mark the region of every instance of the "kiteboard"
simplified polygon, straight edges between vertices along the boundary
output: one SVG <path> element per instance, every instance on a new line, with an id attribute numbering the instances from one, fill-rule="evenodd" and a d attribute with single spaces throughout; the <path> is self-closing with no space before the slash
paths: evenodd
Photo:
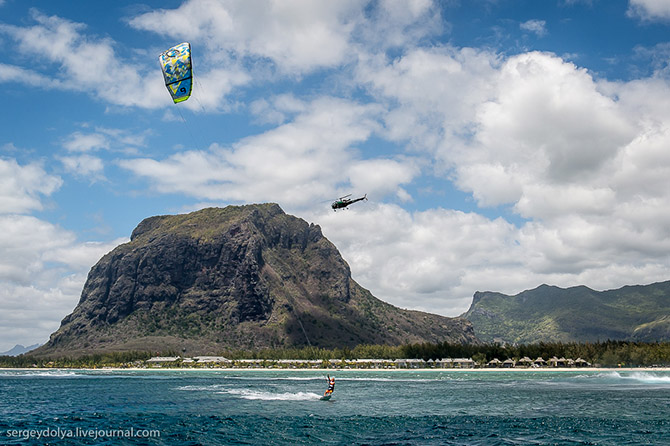
<path id="1" fill-rule="evenodd" d="M 320 399 L 324 401 L 327 401 L 331 399 L 332 395 L 332 393 L 328 393 L 330 394 L 324 394 Z"/>

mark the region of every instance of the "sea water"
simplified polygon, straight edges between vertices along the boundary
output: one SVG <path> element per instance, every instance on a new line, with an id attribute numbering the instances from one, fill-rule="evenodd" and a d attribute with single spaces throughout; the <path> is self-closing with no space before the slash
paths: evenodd
<path id="1" fill-rule="evenodd" d="M 670 445 L 670 372 L 577 371 L 573 372 L 517 371 L 276 371 L 174 370 L 116 371 L 54 370 L 46 371 L 0 370 L 0 445 L 271 445 L 275 444 L 380 445 Z M 327 386 L 326 372 L 336 377 L 335 392 L 330 402 L 319 399 Z"/>

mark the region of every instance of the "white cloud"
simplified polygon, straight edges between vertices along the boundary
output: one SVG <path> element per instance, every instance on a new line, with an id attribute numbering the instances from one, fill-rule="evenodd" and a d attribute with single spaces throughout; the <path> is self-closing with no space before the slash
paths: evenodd
<path id="1" fill-rule="evenodd" d="M 34 69 L 0 63 L 0 80 L 16 82 L 42 88 L 87 92 L 113 105 L 127 107 L 159 108 L 169 105 L 171 101 L 156 61 L 158 53 L 150 58 L 141 59 L 136 63 L 131 49 L 124 49 L 118 53 L 115 49 L 120 45 L 108 38 L 100 38 L 87 33 L 86 26 L 57 16 L 47 16 L 33 8 L 32 17 L 36 24 L 24 27 L 0 24 L 0 34 L 5 34 L 18 43 L 16 51 L 25 58 L 34 61 L 33 66 L 43 67 L 45 73 L 39 73 Z M 199 104 L 185 103 L 188 108 L 202 107 L 215 108 L 219 106 L 224 95 L 228 94 L 233 87 L 247 83 L 251 78 L 234 65 L 228 70 L 215 69 L 211 71 L 203 70 L 201 66 L 193 96 L 199 96 Z"/>
<path id="2" fill-rule="evenodd" d="M 381 127 L 376 119 L 380 111 L 378 107 L 362 105 L 339 99 L 324 97 L 299 106 L 294 102 L 291 108 L 301 111 L 294 119 L 262 134 L 245 138 L 227 149 L 214 145 L 205 151 L 188 151 L 179 153 L 161 161 L 146 158 L 121 160 L 120 165 L 141 177 L 149 179 L 153 188 L 163 193 L 182 193 L 199 199 L 241 202 L 268 201 L 304 206 L 333 196 L 340 185 L 347 188 L 354 183 L 372 187 L 381 192 L 392 190 L 409 179 L 414 169 L 397 161 L 388 160 L 378 163 L 393 175 L 400 174 L 397 178 L 387 178 L 386 185 L 377 180 L 365 179 L 353 146 L 366 140 Z"/>
<path id="3" fill-rule="evenodd" d="M 390 194 L 394 194 L 404 197 L 403 190 L 399 187 L 404 184 L 408 184 L 420 173 L 420 169 L 413 160 L 373 159 L 354 162 L 347 168 L 349 175 L 349 181 L 351 185 L 351 190 L 361 193 L 366 193 L 371 196 L 382 197 Z"/>
<path id="4" fill-rule="evenodd" d="M 547 35 L 546 25 L 546 21 L 542 20 L 533 19 L 527 21 L 520 24 L 520 29 L 530 32 L 535 33 L 538 37 L 542 37 Z"/>
<path id="5" fill-rule="evenodd" d="M 105 151 L 120 153 L 127 155 L 136 153 L 146 145 L 147 133 L 134 134 L 124 130 L 100 127 L 89 129 L 87 124 L 82 126 L 88 130 L 74 132 L 63 139 L 61 143 L 69 155 L 56 157 L 63 165 L 66 171 L 78 177 L 88 178 L 93 181 L 104 180 L 104 162 L 102 157 L 93 155 L 90 153 Z"/>
<path id="6" fill-rule="evenodd" d="M 643 20 L 666 20 L 670 19 L 670 2 L 667 0 L 630 0 L 628 12 L 628 15 L 632 17 L 638 17 Z"/>
<path id="7" fill-rule="evenodd" d="M 76 132 L 71 135 L 69 140 L 65 141 L 63 145 L 69 152 L 85 152 L 102 149 L 109 149 L 109 143 L 108 139 L 105 135 L 98 133 L 94 133 L 84 134 L 80 132 Z"/>
<path id="8" fill-rule="evenodd" d="M 75 234 L 49 222 L 27 214 L 32 211 L 43 209 L 42 199 L 54 193 L 63 183 L 61 178 L 48 174 L 41 165 L 35 163 L 21 165 L 12 159 L 0 159 L 0 234 L 0 351 L 7 350 L 17 343 L 34 343 L 46 341 L 50 333 L 57 328 L 61 318 L 73 308 L 79 298 L 88 270 L 103 254 L 126 239 L 115 240 L 108 243 L 78 242 Z"/>
<path id="9" fill-rule="evenodd" d="M 50 195 L 62 186 L 62 179 L 52 175 L 48 175 L 38 163 L 32 163 L 24 166 L 20 165 L 13 159 L 0 159 L 0 214 L 23 213 L 43 208 L 41 197 Z"/>
<path id="10" fill-rule="evenodd" d="M 0 251 L 4 254 L 0 259 L 0 279 L 25 285 L 30 284 L 34 279 L 35 274 L 43 269 L 43 252 L 70 245 L 74 242 L 74 235 L 63 230 L 49 223 L 30 216 L 20 215 L 2 215 L 0 219 Z"/>
<path id="11" fill-rule="evenodd" d="M 600 93 L 596 84 L 586 72 L 554 56 L 540 53 L 529 53 L 510 58 L 501 69 L 496 83 L 497 97 L 480 105 L 476 118 L 477 132 L 473 139 L 457 152 L 444 154 L 456 165 L 458 183 L 462 188 L 474 192 L 482 204 L 491 205 L 506 204 L 497 197 L 486 193 L 487 189 L 499 196 L 495 186 L 487 184 L 481 187 L 480 177 L 469 172 L 476 166 L 494 166 L 498 169 L 500 185 L 517 184 L 512 189 L 521 194 L 516 197 L 505 197 L 507 203 L 519 201 L 523 195 L 523 184 L 538 185 L 569 184 L 574 181 L 586 184 L 598 180 L 618 151 L 634 138 L 635 127 L 611 98 Z M 532 213 L 526 217 L 535 217 Z"/>
<path id="12" fill-rule="evenodd" d="M 379 298 L 405 308 L 419 308 L 454 315 L 467 309 L 472 291 L 482 286 L 494 285 L 488 277 L 499 277 L 518 268 L 524 252 L 515 244 L 516 228 L 500 219 L 492 221 L 476 214 L 442 209 L 410 213 L 397 206 L 369 203 L 346 212 L 324 214 L 312 217 L 322 226 L 324 235 L 334 242 L 350 265 L 355 279 Z M 501 284 L 496 284 L 509 288 L 509 283 Z"/>
<path id="13" fill-rule="evenodd" d="M 85 155 L 62 157 L 59 158 L 67 171 L 76 175 L 76 176 L 87 177 L 95 179 L 102 179 L 104 167 L 102 159 L 100 158 L 84 154 Z"/>
<path id="14" fill-rule="evenodd" d="M 35 87 L 48 88 L 64 88 L 63 84 L 58 79 L 54 79 L 48 76 L 40 74 L 28 69 L 5 64 L 0 64 L 0 81 L 5 82 L 13 81 L 29 85 Z"/>
<path id="15" fill-rule="evenodd" d="M 400 142 L 410 141 L 413 147 L 423 150 L 437 150 L 451 135 L 468 132 L 477 106 L 492 96 L 492 84 L 499 61 L 495 54 L 470 48 L 457 49 L 449 46 L 431 48 L 415 48 L 408 50 L 403 57 L 392 60 L 379 56 L 363 58 L 356 70 L 357 81 L 368 88 L 389 111 L 385 117 L 387 137 Z"/>
<path id="16" fill-rule="evenodd" d="M 358 43 L 367 50 L 380 51 L 390 48 L 401 47 L 412 47 L 424 37 L 438 34 L 447 26 L 440 16 L 440 10 L 432 0 L 383 0 L 378 2 L 368 2 L 368 7 L 366 13 L 366 19 L 360 22 L 351 37 Z"/>
<path id="17" fill-rule="evenodd" d="M 34 217 L 25 215 L 0 215 L 0 290 L 0 350 L 11 348 L 16 343 L 30 343 L 45 342 L 51 332 L 58 328 L 60 320 L 73 309 L 79 298 L 88 270 L 101 256 L 126 239 L 115 240 L 108 243 L 77 243 L 75 234 L 60 227 Z"/>
<path id="18" fill-rule="evenodd" d="M 98 39 L 85 35 L 85 25 L 54 16 L 47 16 L 33 9 L 32 17 L 37 24 L 30 27 L 21 27 L 9 25 L 0 25 L 0 32 L 8 35 L 18 43 L 17 51 L 23 54 L 35 56 L 40 59 L 42 65 L 50 63 L 59 66 L 60 70 L 49 70 L 50 75 L 56 79 L 50 83 L 43 81 L 48 76 L 33 74 L 26 80 L 19 75 L 27 70 L 17 67 L 13 68 L 15 81 L 80 91 L 91 91 L 97 96 L 116 105 L 152 107 L 162 104 L 157 95 L 158 88 L 150 88 L 153 83 L 161 85 L 160 74 L 153 70 L 153 75 L 140 68 L 129 65 L 122 57 L 117 55 L 113 48 L 114 43 L 109 39 Z M 124 90 L 122 94 L 109 86 L 117 84 L 119 79 L 123 79 Z M 146 93 L 156 91 L 156 96 Z M 5 71 L 10 71 L 6 66 Z"/>
<path id="19" fill-rule="evenodd" d="M 147 145 L 146 139 L 149 132 L 135 133 L 125 130 L 97 126 L 89 131 L 89 126 L 85 124 L 86 131 L 75 131 L 62 140 L 62 146 L 69 152 L 82 153 L 98 151 L 111 151 L 121 153 L 135 153 L 140 149 Z"/>
<path id="20" fill-rule="evenodd" d="M 583 283 L 596 288 L 612 288 L 628 284 L 668 280 L 662 265 L 670 265 L 668 253 L 670 197 L 667 190 L 670 162 L 667 152 L 670 123 L 670 83 L 660 76 L 624 83 L 597 82 L 589 72 L 551 54 L 535 52 L 516 55 L 501 61 L 495 54 L 447 47 L 408 51 L 399 59 L 370 58 L 357 69 L 358 77 L 381 102 L 388 104 L 389 112 L 384 119 L 389 138 L 408 141 L 415 151 L 424 151 L 443 164 L 447 176 L 461 189 L 470 193 L 480 206 L 506 206 L 524 218 L 506 237 L 516 242 L 492 254 L 505 268 L 473 264 L 463 268 L 454 265 L 458 278 L 447 286 L 444 301 L 456 301 L 459 290 L 486 288 L 514 293 L 543 282 L 566 286 Z M 366 284 L 381 296 L 389 291 L 380 271 L 394 268 L 381 254 L 374 261 L 361 250 L 348 249 L 348 260 L 359 267 L 379 270 L 364 277 Z M 356 235 L 334 227 L 333 238 L 351 247 L 372 233 Z M 430 271 L 432 258 L 445 265 L 450 265 L 438 252 L 439 240 L 434 247 L 426 247 L 423 253 L 428 260 L 415 262 Z M 408 301 L 427 302 L 418 287 L 405 289 Z M 417 228 L 416 213 L 406 217 L 404 224 L 411 230 Z M 421 274 L 408 266 L 400 275 L 420 278 Z M 381 235 L 385 243 L 409 235 Z M 389 221 L 388 216 L 377 213 L 379 221 Z M 460 295 L 463 303 L 470 292 Z"/>
<path id="21" fill-rule="evenodd" d="M 186 36 L 193 41 L 203 44 L 216 58 L 228 60 L 231 54 L 235 57 L 249 57 L 272 60 L 281 71 L 301 73 L 322 67 L 328 67 L 338 65 L 350 57 L 348 39 L 362 12 L 365 1 L 348 0 L 335 2 L 304 0 L 283 1 L 275 0 L 188 0 L 175 10 L 156 10 L 131 19 L 129 24 L 138 29 L 153 31 L 160 34 Z"/>

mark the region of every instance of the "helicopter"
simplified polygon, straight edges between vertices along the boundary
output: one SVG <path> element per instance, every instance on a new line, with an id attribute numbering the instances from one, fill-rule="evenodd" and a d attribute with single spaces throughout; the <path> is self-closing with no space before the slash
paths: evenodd
<path id="1" fill-rule="evenodd" d="M 353 199 L 347 198 L 351 196 L 350 194 L 339 198 L 331 204 L 331 208 L 335 211 L 339 209 L 343 209 L 352 204 L 359 201 L 363 201 L 363 200 L 367 201 L 367 193 L 362 197 Z"/>

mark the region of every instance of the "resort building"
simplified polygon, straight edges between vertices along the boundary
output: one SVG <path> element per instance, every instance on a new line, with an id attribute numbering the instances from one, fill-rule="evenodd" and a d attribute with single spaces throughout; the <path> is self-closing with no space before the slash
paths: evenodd
<path id="1" fill-rule="evenodd" d="M 451 358 L 431 359 L 427 360 L 415 358 L 385 359 L 329 359 L 325 360 L 317 359 L 312 360 L 302 359 L 239 359 L 233 360 L 220 356 L 196 356 L 192 358 L 182 358 L 178 356 L 171 357 L 153 357 L 145 362 L 145 366 L 152 367 L 196 367 L 219 368 L 265 368 L 288 369 L 439 369 L 472 369 L 478 367 L 511 369 L 512 368 L 534 368 L 549 367 L 553 368 L 566 367 L 591 367 L 590 363 L 580 358 L 576 360 L 554 357 L 547 361 L 539 356 L 535 361 L 525 356 L 517 361 L 511 358 L 502 361 L 497 358 L 483 364 L 476 363 L 472 358 Z"/>

